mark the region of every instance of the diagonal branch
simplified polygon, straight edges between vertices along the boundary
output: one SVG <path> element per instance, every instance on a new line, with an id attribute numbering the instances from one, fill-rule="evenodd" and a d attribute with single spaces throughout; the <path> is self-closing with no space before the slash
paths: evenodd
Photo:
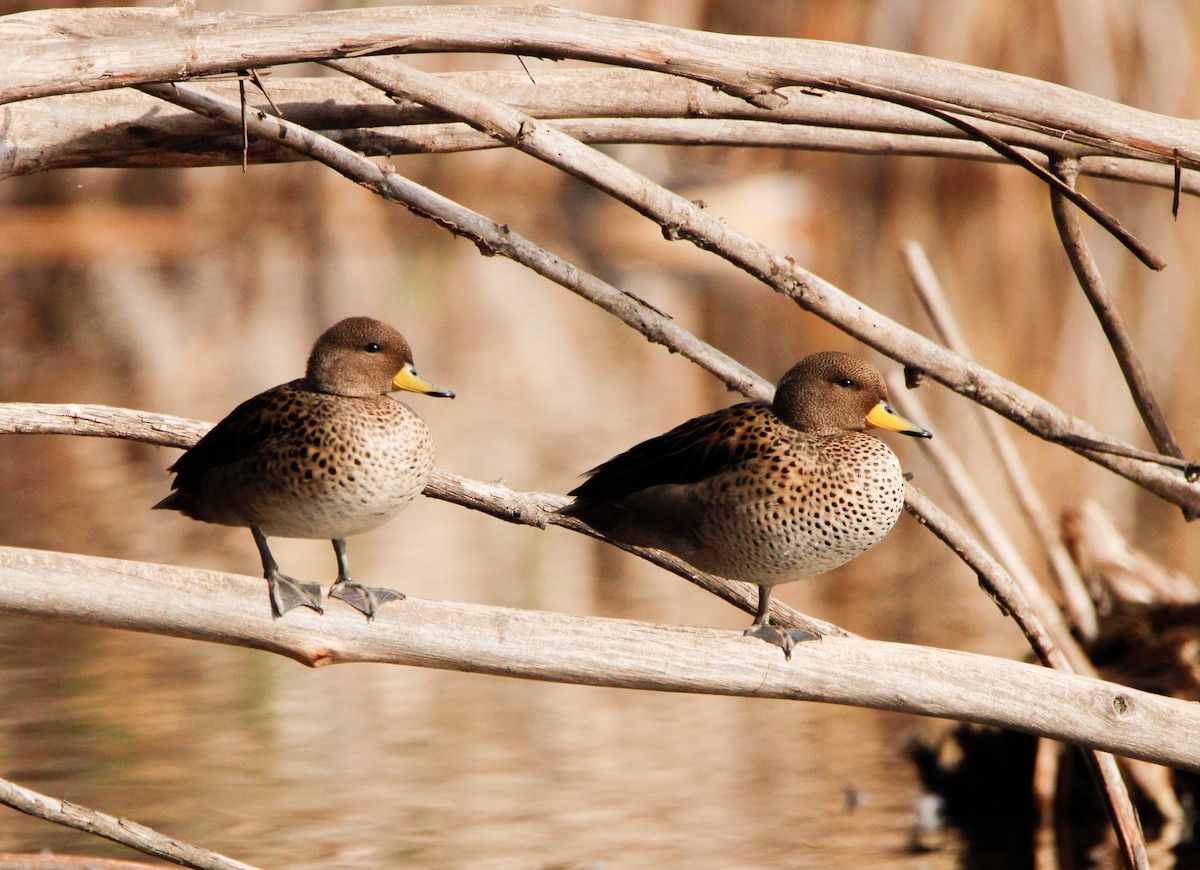
<path id="1" fill-rule="evenodd" d="M 0 778 L 0 803 L 32 816 L 96 835 L 146 854 L 183 866 L 203 870 L 256 870 L 252 866 L 168 836 L 128 819 L 115 817 L 74 803 L 45 795 Z"/>
<path id="2" fill-rule="evenodd" d="M 945 122 L 983 143 L 1008 160 L 1030 172 L 1049 186 L 1053 195 L 1064 197 L 1076 205 L 1113 236 L 1149 268 L 1159 271 L 1166 267 L 1166 263 L 1121 225 L 1120 221 L 1055 174 L 997 136 L 955 114 L 952 106 L 938 106 L 928 99 L 867 83 L 839 81 L 839 86 L 851 88 L 852 92 L 870 95 L 924 112 Z"/>
<path id="3" fill-rule="evenodd" d="M 511 230 L 398 174 L 390 167 L 381 167 L 321 135 L 255 109 L 246 117 L 246 125 L 252 134 L 287 145 L 335 169 L 386 198 L 399 202 L 421 217 L 429 218 L 451 232 L 472 240 L 484 255 L 504 255 L 582 296 L 638 330 L 649 339 L 687 357 L 722 379 L 730 388 L 749 396 L 770 397 L 771 386 L 743 365 L 692 335 L 656 308 L 632 294 L 611 286 Z M 217 98 L 196 87 L 173 85 L 145 85 L 142 91 L 236 125 L 242 124 L 240 104 Z"/>
<path id="4" fill-rule="evenodd" d="M 893 321 L 757 241 L 743 235 L 688 200 L 662 188 L 627 167 L 543 123 L 508 106 L 399 63 L 356 60 L 327 63 L 389 92 L 405 94 L 463 119 L 487 133 L 598 187 L 661 225 L 667 239 L 685 238 L 703 249 L 712 251 L 812 312 L 886 354 L 1008 417 L 1034 434 L 1064 444 L 1063 435 L 1090 438 L 1095 443 L 1108 443 L 1114 440 L 1020 386 L 989 371 Z M 1178 473 L 1067 443 L 1080 454 L 1179 505 L 1200 511 L 1200 489 Z"/>
<path id="5" fill-rule="evenodd" d="M 1049 509 L 1040 495 L 1008 432 L 997 418 L 976 406 L 977 414 L 993 450 L 999 459 L 1023 512 L 1042 545 L 1074 625 L 1085 640 L 1093 640 L 1099 631 L 1095 607 L 1076 566 L 1059 535 Z M 904 244 L 904 256 L 913 286 L 940 339 L 951 349 L 967 358 L 972 358 L 972 353 L 923 248 L 916 241 Z"/>
<path id="6" fill-rule="evenodd" d="M 1084 236 L 1077 216 L 1067 203 L 1065 194 L 1055 187 L 1051 192 L 1052 211 L 1065 249 L 1079 283 L 1094 311 L 1124 376 L 1132 397 L 1157 449 L 1163 454 L 1182 458 L 1182 453 L 1150 384 L 1120 312 L 1107 291 L 1101 274 Z M 1066 187 L 1073 190 L 1079 167 L 1073 159 L 1052 160 L 1051 169 Z"/>
<path id="7" fill-rule="evenodd" d="M 906 495 L 906 508 L 924 524 L 977 573 L 981 584 L 1001 607 L 1009 612 L 1033 645 L 1037 655 L 1047 666 L 1069 673 L 1095 673 L 1086 655 L 1057 619 L 1053 631 L 1043 625 L 1035 609 L 1001 565 L 920 491 L 909 485 Z M 1148 870 L 1149 865 L 1143 833 L 1123 778 L 1113 754 L 1093 748 L 1088 757 L 1099 778 L 1106 807 L 1112 820 L 1129 867 Z M 1042 604 L 1039 611 L 1047 614 L 1052 607 Z"/>

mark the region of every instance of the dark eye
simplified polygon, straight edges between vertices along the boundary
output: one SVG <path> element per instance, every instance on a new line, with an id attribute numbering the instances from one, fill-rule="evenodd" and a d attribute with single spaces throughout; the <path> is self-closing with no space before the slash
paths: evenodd
<path id="1" fill-rule="evenodd" d="M 853 388 L 857 386 L 857 384 L 853 379 L 849 378 L 842 378 L 836 381 L 837 385 L 842 387 L 849 388 Z"/>
<path id="2" fill-rule="evenodd" d="M 366 344 L 363 348 L 363 350 L 369 353 L 379 353 L 382 349 L 378 343 L 372 342 Z"/>

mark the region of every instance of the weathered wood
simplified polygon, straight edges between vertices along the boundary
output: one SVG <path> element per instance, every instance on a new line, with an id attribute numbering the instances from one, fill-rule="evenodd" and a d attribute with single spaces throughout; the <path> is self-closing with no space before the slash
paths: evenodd
<path id="1" fill-rule="evenodd" d="M 666 72 L 709 84 L 756 105 L 777 109 L 789 102 L 776 90 L 791 86 L 855 93 L 856 82 L 898 91 L 945 105 L 948 110 L 1062 135 L 1066 141 L 1101 146 L 1112 152 L 1173 163 L 1177 155 L 1188 165 L 1200 164 L 1200 123 L 1140 110 L 1047 82 L 941 60 L 880 49 L 811 40 L 737 36 L 700 32 L 541 6 L 427 6 L 348 10 L 277 16 L 236 13 L 202 13 L 186 6 L 157 9 L 47 10 L 0 17 L 0 103 L 64 93 L 77 93 L 304 61 L 382 53 L 489 52 L 561 59 L 570 58 Z"/>
<path id="2" fill-rule="evenodd" d="M 876 154 L 937 156 L 996 162 L 1004 160 L 991 149 L 930 116 L 852 94 L 830 93 L 820 99 L 802 98 L 797 89 L 784 89 L 798 96 L 777 110 L 762 109 L 697 82 L 643 70 L 578 69 L 537 73 L 535 83 L 523 74 L 500 71 L 448 73 L 446 78 L 509 104 L 588 143 L 630 142 L 784 148 Z M 243 157 L 243 138 L 223 124 L 182 109 L 167 107 L 136 91 L 123 89 L 19 101 L 0 108 L 0 177 L 81 166 L 182 167 L 241 164 Z M 451 117 L 407 100 L 389 100 L 376 89 L 350 79 L 269 77 L 264 80 L 273 101 L 287 119 L 324 133 L 349 148 L 370 155 L 457 151 L 504 147 L 502 143 L 463 124 L 446 123 Z M 1174 167 L 1130 158 L 1112 157 L 1102 147 L 1066 142 L 1056 136 L 980 120 L 978 125 L 1013 145 L 1028 149 L 1029 158 L 1047 164 L 1046 153 L 1062 153 L 1079 159 L 1082 174 L 1172 188 Z M 250 163 L 302 160 L 296 152 L 255 138 L 246 157 Z M 1200 194 L 1200 172 L 1185 169 L 1180 177 L 1183 193 Z M 239 98 L 237 81 L 211 81 L 207 87 L 228 99 Z M 255 87 L 247 89 L 249 104 L 267 111 L 270 105 Z"/>
<path id="3" fill-rule="evenodd" d="M 350 662 L 375 662 L 457 670 L 584 685 L 827 702 L 972 721 L 1021 731 L 1200 772 L 1200 742 L 1182 737 L 1200 733 L 1200 706 L 1101 681 L 980 655 L 852 638 L 831 638 L 798 646 L 790 663 L 773 647 L 736 631 L 676 626 L 409 598 L 383 607 L 373 623 L 347 607 L 329 606 L 324 616 L 304 611 L 273 619 L 262 579 L 178 567 L 5 547 L 0 548 L 0 613 L 43 617 L 236 645 L 273 652 L 313 667 Z"/>

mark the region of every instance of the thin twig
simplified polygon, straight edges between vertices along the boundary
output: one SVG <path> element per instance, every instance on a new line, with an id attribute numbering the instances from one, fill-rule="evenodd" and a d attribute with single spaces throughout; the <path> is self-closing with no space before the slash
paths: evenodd
<path id="1" fill-rule="evenodd" d="M 250 139 L 248 130 L 246 125 L 247 103 L 245 84 L 245 79 L 240 76 L 238 80 L 239 98 L 241 113 L 242 157 L 241 169 L 244 175 L 247 171 L 249 152 L 249 143 Z"/>
<path id="2" fill-rule="evenodd" d="M 1067 255 L 1082 289 L 1094 311 L 1124 376 L 1134 402 L 1159 453 L 1182 458 L 1182 453 L 1151 386 L 1120 313 L 1107 291 L 1101 274 L 1084 236 L 1076 214 L 1058 187 L 1051 190 L 1052 211 Z M 1052 160 L 1051 170 L 1067 188 L 1073 189 L 1078 172 L 1077 164 L 1072 158 Z"/>
<path id="3" fill-rule="evenodd" d="M 1070 632 L 1058 607 L 1045 591 L 1021 555 L 1016 545 L 946 438 L 935 438 L 925 446 L 924 452 L 947 483 L 972 524 L 980 533 L 991 551 L 1012 579 L 1031 609 L 1032 617 L 1044 626 L 1054 645 L 1065 650 L 1074 670 L 1086 673 L 1091 665 L 1080 647 L 1070 641 Z M 888 376 L 889 392 L 904 415 L 920 420 L 931 419 L 914 390 L 905 392 L 902 378 L 897 371 Z M 1001 602 L 1006 608 L 1010 605 L 1002 594 Z"/>
<path id="4" fill-rule="evenodd" d="M 1029 524 L 1040 541 L 1076 629 L 1085 640 L 1093 639 L 1098 631 L 1098 622 L 1094 605 L 1079 571 L 1063 543 L 1049 510 L 1040 495 L 1008 432 L 994 415 L 975 404 L 976 414 L 993 449 L 999 458 L 1007 478 Z M 911 282 L 940 339 L 950 348 L 966 358 L 974 358 L 923 248 L 918 243 L 909 241 L 902 248 Z"/>
<path id="5" fill-rule="evenodd" d="M 266 73 L 260 73 L 260 71 L 252 68 L 247 71 L 248 76 L 262 94 L 272 108 L 275 114 L 282 117 L 283 113 L 272 97 L 270 93 L 265 86 L 263 79 Z"/>
<path id="6" fill-rule="evenodd" d="M 954 113 L 950 107 L 940 107 L 923 97 L 868 83 L 839 80 L 839 86 L 852 85 L 855 93 L 864 93 L 921 111 L 940 119 L 984 143 L 1015 164 L 1027 170 L 1046 183 L 1053 192 L 1067 198 L 1091 217 L 1149 268 L 1159 271 L 1166 267 L 1166 263 L 1154 254 L 1148 247 L 1122 226 L 1119 220 L 1058 177 L 1007 143 Z"/>
<path id="7" fill-rule="evenodd" d="M 67 801 L 42 794 L 0 778 L 0 803 L 32 816 L 96 835 L 146 854 L 183 866 L 205 870 L 256 870 L 253 866 L 226 857 L 220 854 L 162 834 L 150 828 L 125 818 L 119 818 Z"/>

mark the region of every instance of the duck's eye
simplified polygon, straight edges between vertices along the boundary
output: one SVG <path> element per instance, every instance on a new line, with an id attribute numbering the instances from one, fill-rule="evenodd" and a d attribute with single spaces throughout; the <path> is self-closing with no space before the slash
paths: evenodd
<path id="1" fill-rule="evenodd" d="M 363 348 L 363 350 L 369 353 L 379 353 L 382 349 L 379 343 L 371 342 L 366 344 Z"/>
<path id="2" fill-rule="evenodd" d="M 837 385 L 842 387 L 849 388 L 853 388 L 857 386 L 857 384 L 853 379 L 849 378 L 841 378 L 836 381 Z"/>

